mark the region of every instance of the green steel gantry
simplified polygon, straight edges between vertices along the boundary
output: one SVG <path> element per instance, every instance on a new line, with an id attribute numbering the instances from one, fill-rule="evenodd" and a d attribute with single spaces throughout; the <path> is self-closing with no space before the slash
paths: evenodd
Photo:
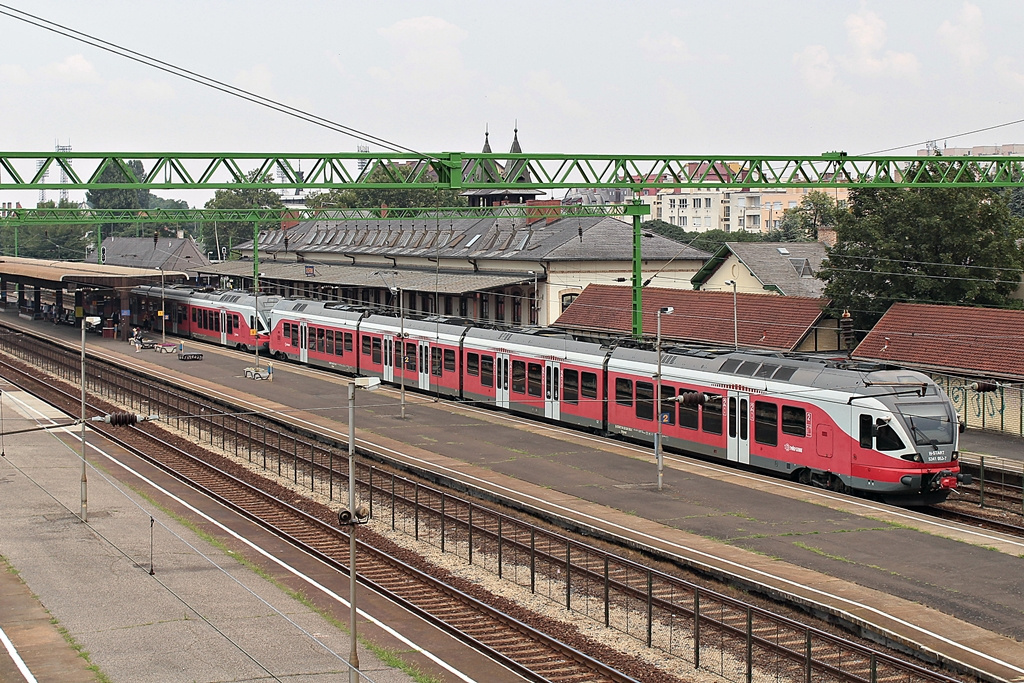
<path id="1" fill-rule="evenodd" d="M 0 152 L 0 190 L 143 189 L 157 190 L 216 189 L 433 189 L 437 190 L 615 188 L 633 190 L 699 187 L 763 189 L 779 187 L 833 188 L 878 187 L 1007 187 L 1024 185 L 1024 157 L 850 156 L 840 151 L 813 156 L 479 154 L 452 152 L 432 154 L 394 153 L 276 154 L 254 153 L 176 153 Z M 637 199 L 621 209 L 633 222 L 633 334 L 638 338 L 642 331 L 640 225 L 650 208 Z M 0 223 L 21 223 L 21 214 L 0 214 Z M 140 161 L 144 172 L 139 176 L 128 162 Z M 258 281 L 258 260 L 254 259 L 254 278 Z M 121 181 L 109 182 L 110 176 L 120 176 Z"/>

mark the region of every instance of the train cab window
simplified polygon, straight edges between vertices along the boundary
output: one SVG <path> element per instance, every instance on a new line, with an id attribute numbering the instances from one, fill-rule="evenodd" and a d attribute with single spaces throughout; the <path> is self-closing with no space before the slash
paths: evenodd
<path id="1" fill-rule="evenodd" d="M 706 393 L 706 398 L 705 403 L 702 408 L 702 428 L 704 432 L 721 435 L 723 418 L 722 411 L 723 404 L 721 395 Z"/>
<path id="2" fill-rule="evenodd" d="M 633 403 L 633 381 L 625 378 L 616 378 L 615 387 L 615 402 L 620 405 L 632 407 Z"/>
<path id="3" fill-rule="evenodd" d="M 362 355 L 371 355 L 371 338 L 365 335 L 362 339 L 361 345 Z"/>
<path id="4" fill-rule="evenodd" d="M 454 349 L 444 349 L 444 355 L 443 363 L 445 372 L 456 372 L 456 357 Z"/>
<path id="5" fill-rule="evenodd" d="M 466 371 L 468 375 L 477 376 L 480 374 L 480 356 L 476 353 L 467 353 L 466 358 Z"/>
<path id="6" fill-rule="evenodd" d="M 417 368 L 417 349 L 418 345 L 417 342 L 405 342 L 405 369 L 412 372 L 416 372 Z"/>
<path id="7" fill-rule="evenodd" d="M 579 373 L 575 370 L 566 369 L 562 371 L 563 392 L 562 396 L 564 402 L 572 404 L 578 404 L 579 392 Z"/>
<path id="8" fill-rule="evenodd" d="M 443 371 L 442 366 L 443 350 L 436 347 L 431 347 L 431 374 L 435 376 L 442 376 Z"/>
<path id="9" fill-rule="evenodd" d="M 542 365 L 535 363 L 528 363 L 528 395 L 538 397 L 543 396 L 543 382 Z"/>
<path id="10" fill-rule="evenodd" d="M 580 390 L 582 398 L 593 399 L 597 399 L 598 395 L 598 385 L 596 373 L 586 372 L 581 373 L 581 381 Z"/>
<path id="11" fill-rule="evenodd" d="M 381 364 L 382 360 L 382 349 L 381 340 L 374 337 L 371 341 L 371 362 L 374 364 Z"/>
<path id="12" fill-rule="evenodd" d="M 789 435 L 803 437 L 807 437 L 806 420 L 806 413 L 805 409 L 791 406 L 782 405 L 782 432 Z"/>
<path id="13" fill-rule="evenodd" d="M 480 355 L 480 380 L 482 386 L 493 387 L 494 385 L 494 359 L 490 356 Z"/>
<path id="14" fill-rule="evenodd" d="M 861 447 L 869 449 L 873 447 L 872 415 L 861 414 L 859 418 L 859 443 Z"/>
<path id="15" fill-rule="evenodd" d="M 755 401 L 754 408 L 755 427 L 754 428 L 754 438 L 756 442 L 772 446 L 778 445 L 778 407 L 776 404 L 759 401 Z"/>
<path id="16" fill-rule="evenodd" d="M 325 330 L 325 353 L 332 355 L 334 354 L 334 330 Z"/>
<path id="17" fill-rule="evenodd" d="M 699 405 L 688 405 L 680 403 L 678 407 L 679 426 L 683 428 L 695 430 L 699 428 Z M 682 387 L 679 393 L 688 393 L 691 391 Z"/>
<path id="18" fill-rule="evenodd" d="M 353 337 L 352 333 L 348 333 L 346 332 L 344 336 L 344 352 L 351 352 L 353 349 Z"/>
<path id="19" fill-rule="evenodd" d="M 511 390 L 513 393 L 526 394 L 526 363 L 523 361 L 512 361 L 512 379 Z"/>
<path id="20" fill-rule="evenodd" d="M 654 384 L 647 382 L 636 382 L 636 398 L 635 413 L 637 418 L 650 421 L 654 419 Z"/>
<path id="21" fill-rule="evenodd" d="M 876 420 L 875 440 L 876 448 L 880 451 L 892 451 L 904 449 L 905 445 L 902 440 L 892 427 L 882 419 Z"/>

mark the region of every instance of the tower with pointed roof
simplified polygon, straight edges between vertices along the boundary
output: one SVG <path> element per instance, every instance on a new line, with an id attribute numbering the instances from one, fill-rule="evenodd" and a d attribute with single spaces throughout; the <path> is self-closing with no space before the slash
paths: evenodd
<path id="1" fill-rule="evenodd" d="M 475 184 L 493 183 L 505 178 L 512 178 L 516 182 L 531 183 L 531 176 L 529 166 L 524 159 L 511 159 L 504 168 L 495 159 L 485 159 L 473 168 L 468 169 L 467 181 Z M 488 206 L 498 206 L 506 204 L 524 204 L 544 192 L 525 188 L 521 190 L 479 188 L 467 190 L 461 194 L 467 198 L 469 205 L 473 207 Z M 522 150 L 518 138 L 518 129 L 516 126 L 510 154 L 515 155 L 521 154 Z M 485 140 L 482 151 L 483 155 L 492 153 L 489 141 L 489 133 L 485 128 Z"/>

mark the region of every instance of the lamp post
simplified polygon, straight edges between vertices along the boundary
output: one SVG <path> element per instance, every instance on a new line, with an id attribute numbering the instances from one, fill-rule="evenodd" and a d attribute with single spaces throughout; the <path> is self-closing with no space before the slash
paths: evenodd
<path id="1" fill-rule="evenodd" d="M 249 332 L 253 336 L 255 353 L 255 369 L 260 370 L 259 350 L 259 341 L 260 315 L 258 306 L 259 278 L 262 274 L 258 273 L 254 279 L 254 307 L 255 313 L 253 322 L 255 327 Z"/>
<path id="2" fill-rule="evenodd" d="M 738 330 L 737 307 L 737 284 L 736 280 L 728 280 L 724 282 L 724 284 L 732 287 L 733 293 L 733 305 L 734 349 L 738 351 Z"/>
<path id="3" fill-rule="evenodd" d="M 662 490 L 663 482 L 662 430 L 661 398 L 662 388 L 662 357 L 661 334 L 661 321 L 662 315 L 671 315 L 674 311 L 674 307 L 662 307 L 657 312 L 657 338 L 656 342 L 657 362 L 657 376 L 655 400 L 655 410 L 657 418 L 657 427 L 655 435 L 655 452 L 657 468 L 658 491 Z"/>
<path id="4" fill-rule="evenodd" d="M 528 273 L 533 276 L 533 295 L 531 301 L 531 323 L 538 324 L 539 326 L 539 315 L 537 290 L 538 284 L 538 276 L 537 272 L 533 270 L 529 270 Z"/>
<path id="5" fill-rule="evenodd" d="M 397 297 L 399 312 L 400 323 L 399 346 L 400 352 L 398 356 L 400 364 L 398 368 L 400 383 L 400 391 L 401 419 L 406 419 L 406 407 L 405 384 L 404 378 L 405 370 L 405 344 L 404 321 L 404 310 L 403 293 L 401 288 L 397 286 L 392 286 L 384 277 L 380 271 L 375 271 L 374 274 L 380 277 L 388 288 L 393 297 L 393 301 Z"/>
<path id="6" fill-rule="evenodd" d="M 80 484 L 80 515 L 83 522 L 88 522 L 87 505 L 87 477 L 86 454 L 86 429 L 85 425 L 86 419 L 86 319 L 83 296 L 81 343 L 81 422 L 82 464 Z"/>
<path id="7" fill-rule="evenodd" d="M 365 506 L 356 506 L 355 452 L 355 395 L 357 386 L 373 392 L 380 383 L 380 379 L 375 377 L 357 377 L 348 386 L 348 405 L 349 409 L 348 422 L 349 439 L 348 448 L 349 479 L 348 484 L 348 508 L 339 512 L 339 524 L 349 527 L 350 555 L 349 559 L 350 591 L 349 595 L 350 609 L 350 640 L 349 679 L 350 683 L 358 683 L 360 678 L 357 648 L 357 596 L 356 545 L 356 525 L 365 522 L 368 518 L 368 511 Z"/>
<path id="8" fill-rule="evenodd" d="M 161 280 L 161 308 L 160 312 L 161 322 L 161 330 L 162 334 L 161 341 L 162 345 L 166 343 L 166 337 L 165 302 L 165 281 L 164 270 L 162 266 L 160 266 Z"/>

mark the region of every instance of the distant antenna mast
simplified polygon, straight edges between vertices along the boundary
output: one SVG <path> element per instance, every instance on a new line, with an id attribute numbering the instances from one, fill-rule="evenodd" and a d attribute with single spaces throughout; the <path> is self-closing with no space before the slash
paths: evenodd
<path id="1" fill-rule="evenodd" d="M 357 163 L 358 170 L 361 174 L 365 169 L 368 164 L 368 159 L 359 159 Z M 369 153 L 369 146 L 365 145 L 357 145 L 357 153 Z"/>
<path id="2" fill-rule="evenodd" d="M 45 187 L 39 190 L 38 200 L 40 204 L 46 202 L 46 191 Z M 37 176 L 39 171 L 43 166 L 45 160 L 40 159 L 36 161 L 36 166 Z M 48 176 L 48 169 L 43 172 L 41 180 L 44 184 Z"/>
<path id="3" fill-rule="evenodd" d="M 929 140 L 926 143 L 927 156 L 932 156 L 939 155 L 940 151 L 936 140 Z"/>
<path id="4" fill-rule="evenodd" d="M 55 144 L 55 152 L 72 152 L 72 147 L 69 141 L 68 145 Z M 63 166 L 61 170 L 60 182 L 62 186 L 67 184 L 70 181 L 66 170 Z M 66 203 L 69 199 L 69 191 L 63 187 L 60 191 L 60 203 Z M 66 162 L 70 164 L 70 159 Z"/>

